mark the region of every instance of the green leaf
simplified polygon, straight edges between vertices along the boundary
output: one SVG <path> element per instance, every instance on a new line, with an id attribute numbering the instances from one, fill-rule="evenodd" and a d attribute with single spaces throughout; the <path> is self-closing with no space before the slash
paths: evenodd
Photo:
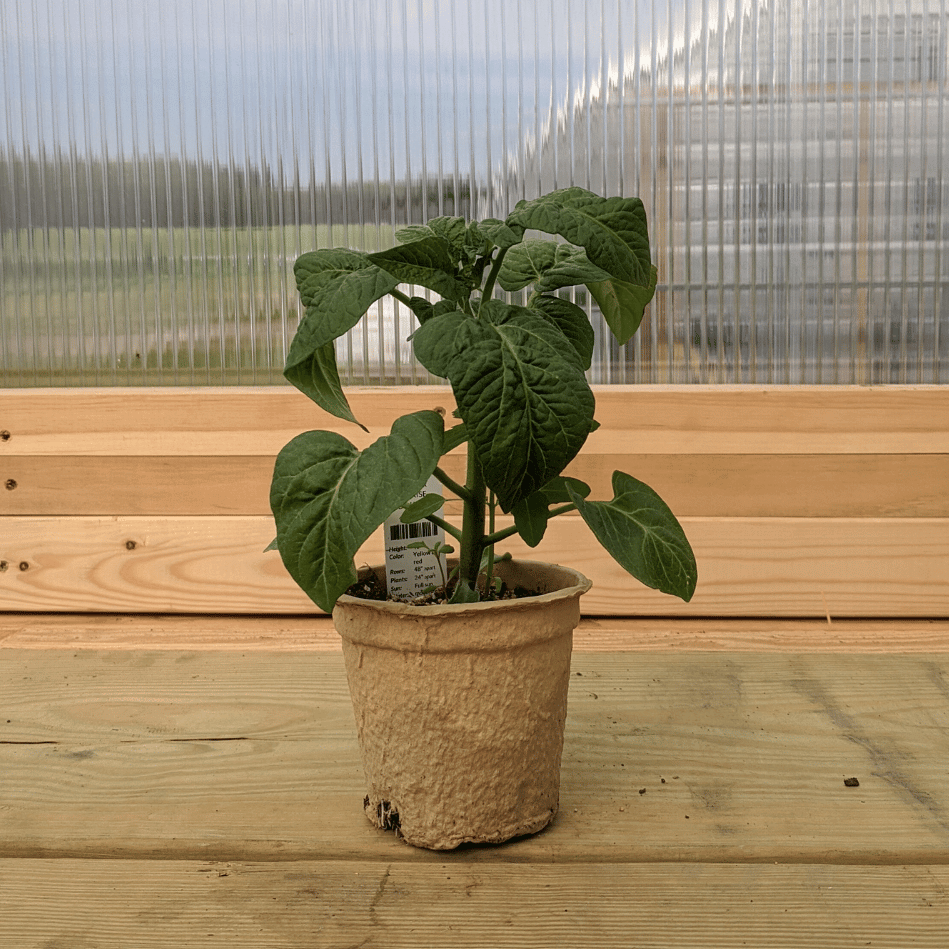
<path id="1" fill-rule="evenodd" d="M 610 502 L 587 501 L 567 485 L 567 490 L 582 517 L 604 548 L 626 571 L 649 587 L 679 597 L 687 602 L 693 597 L 697 581 L 697 567 L 694 555 L 684 531 L 670 509 L 654 490 L 623 472 L 615 471 L 612 478 L 614 497 Z"/>
<path id="2" fill-rule="evenodd" d="M 592 358 L 595 342 L 595 333 L 587 315 L 583 309 L 567 300 L 552 296 L 533 296 L 529 303 L 530 309 L 538 311 L 561 331 L 573 347 L 580 358 L 584 370 L 588 370 L 592 363 Z"/>
<path id="3" fill-rule="evenodd" d="M 456 304 L 447 300 L 437 300 L 434 304 L 430 301 L 423 297 L 418 296 L 414 296 L 410 298 L 408 305 L 418 320 L 420 324 L 431 318 L 456 309 Z"/>
<path id="4" fill-rule="evenodd" d="M 583 498 L 588 496 L 591 489 L 587 484 L 577 479 L 560 476 L 551 480 L 548 484 L 527 498 L 516 503 L 511 509 L 519 535 L 532 548 L 537 546 L 543 538 L 550 518 L 549 507 L 554 504 L 568 504 L 573 502 L 568 492 L 568 486 Z"/>
<path id="5" fill-rule="evenodd" d="M 426 225 L 410 225 L 395 231 L 395 238 L 400 243 L 410 243 L 432 237 L 434 233 L 431 228 Z"/>
<path id="6" fill-rule="evenodd" d="M 511 511 L 514 517 L 514 522 L 520 536 L 529 547 L 534 548 L 541 542 L 545 533 L 548 521 L 548 502 L 542 491 L 537 491 L 526 498 L 520 500 L 513 505 Z"/>
<path id="7" fill-rule="evenodd" d="M 354 416 L 343 391 L 338 372 L 334 344 L 332 341 L 301 359 L 297 359 L 291 364 L 289 360 L 283 374 L 289 381 L 326 411 L 339 418 L 353 422 L 368 431 Z"/>
<path id="8" fill-rule="evenodd" d="M 537 281 L 555 264 L 558 245 L 552 241 L 534 239 L 526 241 L 510 248 L 504 258 L 498 276 L 498 282 L 504 291 L 513 292 L 519 290 Z"/>
<path id="9" fill-rule="evenodd" d="M 582 249 L 570 245 L 562 244 L 558 246 L 555 262 L 540 279 L 535 286 L 537 290 L 544 293 L 593 281 L 609 279 L 610 275 L 605 271 L 591 263 Z"/>
<path id="10" fill-rule="evenodd" d="M 470 444 L 481 462 L 484 478 L 505 512 L 556 476 L 577 455 L 591 429 L 595 401 L 585 377 L 581 359 L 556 327 L 532 310 L 492 300 L 482 302 L 479 320 L 456 311 L 426 322 L 412 337 L 416 355 L 428 370 L 450 380 Z"/>
<path id="11" fill-rule="evenodd" d="M 585 499 L 590 494 L 591 490 L 590 486 L 581 480 L 572 477 L 560 476 L 550 481 L 542 490 L 547 500 L 547 505 L 573 503 L 572 492 Z"/>
<path id="12" fill-rule="evenodd" d="M 473 603 L 481 601 L 479 593 L 476 589 L 471 588 L 467 581 L 459 579 L 459 580 L 449 601 L 450 604 L 463 603 Z"/>
<path id="13" fill-rule="evenodd" d="M 498 278 L 498 282 L 504 290 L 512 292 L 534 284 L 537 291 L 544 293 L 571 286 L 610 279 L 610 274 L 590 262 L 581 248 L 545 240 L 534 239 L 525 241 L 509 250 L 502 263 Z"/>
<path id="14" fill-rule="evenodd" d="M 616 338 L 621 345 L 627 343 L 638 329 L 642 321 L 645 308 L 654 296 L 657 280 L 657 270 L 652 266 L 649 286 L 644 287 L 627 283 L 618 279 L 613 279 L 600 282 L 588 283 L 587 287 L 599 306 L 608 325 Z"/>
<path id="15" fill-rule="evenodd" d="M 342 335 L 356 325 L 372 304 L 398 285 L 393 276 L 372 263 L 364 253 L 337 248 L 310 252 L 300 256 L 294 266 L 294 274 L 305 313 L 292 344 L 288 365 L 304 360 L 309 354 Z"/>
<path id="16" fill-rule="evenodd" d="M 638 198 L 603 198 L 581 188 L 568 188 L 556 191 L 534 200 L 519 202 L 506 220 L 508 226 L 539 230 L 561 236 L 571 243 L 584 248 L 589 261 L 613 277 L 634 285 L 648 286 L 651 278 L 651 265 L 645 208 Z"/>
<path id="17" fill-rule="evenodd" d="M 284 371 L 285 377 L 329 413 L 346 420 L 356 421 L 342 391 L 337 368 L 333 341 L 357 324 L 370 306 L 398 284 L 393 277 L 370 262 L 365 254 L 340 248 L 305 253 L 298 258 L 294 267 L 294 274 L 305 312 L 290 347 Z"/>
<path id="18" fill-rule="evenodd" d="M 493 244 L 501 249 L 511 248 L 522 240 L 524 231 L 522 226 L 510 223 L 510 220 L 503 222 L 496 219 L 490 218 L 479 222 L 477 226 L 480 233 Z"/>
<path id="19" fill-rule="evenodd" d="M 423 519 L 437 512 L 444 504 L 444 498 L 440 494 L 430 493 L 406 506 L 399 520 L 403 523 L 412 523 Z"/>
<path id="20" fill-rule="evenodd" d="M 455 217 L 444 216 L 430 219 L 428 223 L 429 228 L 449 246 L 451 255 L 456 262 L 464 256 L 467 248 L 468 230 L 468 224 L 464 217 Z"/>
<path id="21" fill-rule="evenodd" d="M 434 235 L 378 253 L 368 255 L 368 259 L 396 279 L 396 284 L 402 283 L 423 286 L 434 291 L 446 299 L 458 301 L 467 298 L 467 287 L 455 277 L 457 267 L 446 241 Z"/>
<path id="22" fill-rule="evenodd" d="M 279 552 L 288 572 L 313 601 L 330 613 L 337 599 L 357 578 L 352 560 L 359 548 L 392 512 L 404 506 L 425 486 L 441 455 L 444 422 L 438 413 L 426 410 L 402 417 L 393 424 L 390 435 L 382 437 L 361 452 L 339 434 L 322 431 L 309 431 L 293 439 L 277 457 L 269 499 L 277 527 Z"/>

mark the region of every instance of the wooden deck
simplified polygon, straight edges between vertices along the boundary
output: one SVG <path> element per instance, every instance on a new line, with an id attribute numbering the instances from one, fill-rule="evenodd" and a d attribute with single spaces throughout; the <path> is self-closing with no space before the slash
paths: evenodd
<path id="1" fill-rule="evenodd" d="M 601 423 L 570 470 L 606 498 L 612 469 L 626 470 L 655 487 L 682 519 L 699 561 L 699 588 L 687 606 L 634 583 L 602 553 L 577 515 L 557 519 L 536 552 L 510 542 L 512 554 L 574 565 L 594 581 L 575 642 L 560 814 L 544 833 L 504 845 L 435 853 L 414 850 L 372 827 L 362 814 L 362 777 L 339 644 L 332 623 L 295 588 L 275 553 L 263 553 L 274 532 L 267 501 L 273 458 L 287 439 L 307 428 L 334 426 L 362 447 L 405 411 L 451 405 L 450 389 L 350 390 L 350 402 L 371 433 L 335 423 L 292 389 L 0 391 L 0 949 L 309 948 L 601 949 L 949 949 L 949 387 L 614 387 L 596 389 Z M 374 536 L 358 559 L 380 562 L 381 542 Z"/>
<path id="2" fill-rule="evenodd" d="M 585 620 L 576 636 L 560 813 L 551 827 L 533 838 L 445 853 L 418 851 L 371 827 L 361 812 L 361 774 L 341 656 L 330 621 L 317 617 L 132 616 L 0 614 L 0 945 L 5 949 L 147 947 L 588 947 L 933 947 L 949 946 L 949 620 Z"/>

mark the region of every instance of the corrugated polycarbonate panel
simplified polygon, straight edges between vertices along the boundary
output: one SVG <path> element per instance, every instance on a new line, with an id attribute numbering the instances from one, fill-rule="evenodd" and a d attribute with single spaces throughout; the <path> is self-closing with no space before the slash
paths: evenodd
<path id="1" fill-rule="evenodd" d="M 574 184 L 605 194 L 640 195 L 646 204 L 660 284 L 641 332 L 624 348 L 612 343 L 597 312 L 594 382 L 949 383 L 949 0 L 290 0 L 167 0 L 157 7 L 128 0 L 0 0 L 0 386 L 276 383 L 300 313 L 290 269 L 300 251 L 331 245 L 375 250 L 392 242 L 395 229 L 436 215 L 503 216 L 518 200 Z M 382 303 L 337 345 L 343 380 L 352 383 L 428 382 L 406 343 L 415 319 L 397 304 Z"/>

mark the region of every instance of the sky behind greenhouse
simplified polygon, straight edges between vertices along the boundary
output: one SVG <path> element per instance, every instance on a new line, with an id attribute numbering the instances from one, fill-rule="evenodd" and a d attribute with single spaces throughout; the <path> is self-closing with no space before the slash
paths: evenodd
<path id="1" fill-rule="evenodd" d="M 274 9 L 250 0 L 167 0 L 158 6 L 127 0 L 1 0 L 0 7 L 3 101 L 0 105 L 0 139 L 10 149 L 44 149 L 114 158 L 159 151 L 226 160 L 244 153 L 249 163 L 287 161 L 307 151 L 326 157 L 328 173 L 339 176 L 343 162 L 371 177 L 378 162 L 381 174 L 444 170 L 500 164 L 503 155 L 517 150 L 516 130 L 541 126 L 579 97 L 634 66 L 637 35 L 652 43 L 651 4 L 636 5 L 617 0 L 417 0 L 398 5 L 384 0 L 290 0 Z M 681 40 L 681 31 L 662 26 L 659 47 Z M 600 26 L 604 15 L 621 26 L 606 38 Z M 472 141 L 468 128 L 485 128 L 484 140 Z M 550 22 L 564 23 L 551 33 Z"/>

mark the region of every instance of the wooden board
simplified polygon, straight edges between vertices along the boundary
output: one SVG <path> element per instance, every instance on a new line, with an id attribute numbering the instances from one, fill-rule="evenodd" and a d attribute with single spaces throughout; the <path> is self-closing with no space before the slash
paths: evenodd
<path id="1" fill-rule="evenodd" d="M 516 554 L 569 563 L 588 573 L 597 585 L 584 607 L 594 615 L 949 616 L 949 387 L 623 387 L 598 387 L 598 414 L 602 422 L 568 472 L 594 485 L 594 497 L 610 498 L 612 470 L 626 470 L 655 487 L 687 525 L 700 559 L 700 590 L 689 607 L 630 583 L 573 517 L 556 521 L 536 555 L 516 540 L 505 546 Z M 393 418 L 405 411 L 453 407 L 450 390 L 439 386 L 349 390 L 353 406 L 371 432 L 332 419 L 290 387 L 262 389 L 17 390 L 0 394 L 0 610 L 197 611 L 312 612 L 311 603 L 290 583 L 276 559 L 259 552 L 273 537 L 268 498 L 273 457 L 297 432 L 318 426 L 339 430 L 361 446 L 388 430 Z M 460 479 L 463 457 L 458 451 L 444 461 L 448 472 Z M 376 538 L 359 556 L 370 563 L 381 558 Z"/>
<path id="2" fill-rule="evenodd" d="M 734 949 L 738 947 L 859 949 L 944 949 L 949 928 L 949 867 L 878 867 L 573 864 L 566 866 L 535 864 L 493 865 L 489 871 L 453 858 L 429 865 L 371 862 L 282 862 L 278 863 L 153 861 L 0 861 L 0 912 L 4 921 L 0 942 L 4 949 L 179 949 L 196 945 L 226 949 L 335 949 L 359 946 L 412 949 L 447 946 L 475 949 L 636 947 L 640 949 Z"/>
<path id="3" fill-rule="evenodd" d="M 293 388 L 51 389 L 8 390 L 0 394 L 0 430 L 11 433 L 0 445 L 0 459 L 5 455 L 256 455 L 272 457 L 294 435 L 314 427 L 339 431 L 361 446 L 389 429 L 394 418 L 407 412 L 441 407 L 450 413 L 455 408 L 449 387 L 407 386 L 396 389 L 354 388 L 346 390 L 355 415 L 371 429 L 369 436 L 353 425 L 330 417 Z M 850 386 L 599 386 L 595 389 L 600 430 L 589 437 L 589 448 L 596 453 L 793 453 L 816 454 L 949 453 L 949 386 L 854 387 Z"/>
<path id="4" fill-rule="evenodd" d="M 617 615 L 926 616 L 949 617 L 949 522 L 944 519 L 683 518 L 683 524 L 696 552 L 700 573 L 699 587 L 690 605 L 640 586 L 606 555 L 577 515 L 553 520 L 542 545 L 533 552 L 515 537 L 503 545 L 516 556 L 567 563 L 589 576 L 596 586 L 582 601 L 587 615 Z M 262 552 L 273 538 L 272 520 L 264 517 L 173 518 L 10 518 L 0 539 L 0 602 L 7 610 L 140 612 L 295 613 L 317 610 L 287 576 L 276 552 Z M 382 563 L 381 539 L 377 533 L 359 552 L 356 563 Z"/>
<path id="5" fill-rule="evenodd" d="M 599 454 L 587 449 L 565 472 L 592 485 L 594 499 L 612 499 L 611 474 L 623 470 L 653 487 L 679 517 L 949 517 L 949 454 L 886 455 L 882 454 Z M 2 459 L 3 481 L 13 479 L 17 488 L 0 492 L 0 513 L 17 516 L 157 515 L 180 516 L 213 515 L 270 515 L 269 496 L 274 461 L 271 457 L 210 455 L 116 456 L 27 455 Z M 443 467 L 455 480 L 464 481 L 464 456 L 449 457 Z"/>
<path id="6" fill-rule="evenodd" d="M 698 618 L 584 618 L 574 633 L 575 652 L 698 651 L 894 654 L 949 653 L 949 620 L 846 620 Z M 341 652 L 340 639 L 329 616 L 252 616 L 113 614 L 40 614 L 0 612 L 0 648 L 132 651 L 140 650 L 219 651 Z"/>
<path id="7" fill-rule="evenodd" d="M 458 858 L 468 864 L 609 862 L 949 864 L 949 659 L 946 654 L 869 655 L 638 651 L 626 653 L 578 653 L 574 656 L 559 815 L 549 831 L 502 848 L 468 849 Z M 212 860 L 365 859 L 428 865 L 442 857 L 406 846 L 370 826 L 362 813 L 362 781 L 352 711 L 338 653 L 166 651 L 40 650 L 0 648 L 0 681 L 4 681 L 0 732 L 0 857 L 105 857 Z M 853 775 L 860 787 L 843 786 Z"/>

